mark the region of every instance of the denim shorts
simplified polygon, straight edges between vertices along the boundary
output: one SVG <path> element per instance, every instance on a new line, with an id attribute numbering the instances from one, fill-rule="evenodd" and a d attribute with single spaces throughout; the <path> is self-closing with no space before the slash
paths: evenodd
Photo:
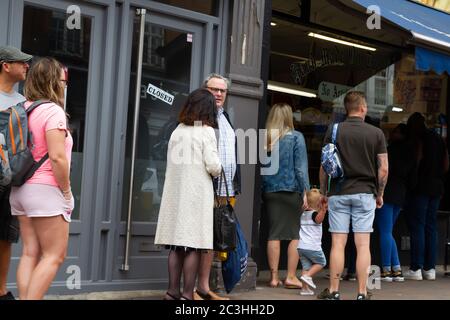
<path id="1" fill-rule="evenodd" d="M 17 243 L 19 238 L 19 224 L 17 218 L 11 215 L 11 210 L 9 200 L 10 191 L 9 188 L 0 192 L 0 240 L 6 241 L 12 243 Z"/>
<path id="2" fill-rule="evenodd" d="M 318 251 L 314 250 L 300 249 L 299 247 L 298 251 L 303 270 L 310 270 L 311 266 L 315 264 L 320 264 L 323 268 L 326 264 L 326 259 L 324 254 L 322 250 L 318 250 Z"/>
<path id="3" fill-rule="evenodd" d="M 343 195 L 331 196 L 328 201 L 329 221 L 329 231 L 336 233 L 349 233 L 350 218 L 351 220 L 353 232 L 361 232 L 368 233 L 373 232 L 373 223 L 375 215 L 376 201 L 374 194 L 359 193 L 361 194 Z"/>

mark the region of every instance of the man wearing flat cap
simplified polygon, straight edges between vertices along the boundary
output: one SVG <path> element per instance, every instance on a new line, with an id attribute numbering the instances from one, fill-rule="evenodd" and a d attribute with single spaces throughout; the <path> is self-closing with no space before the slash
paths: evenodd
<path id="1" fill-rule="evenodd" d="M 0 112 L 20 102 L 26 100 L 25 97 L 14 90 L 15 84 L 25 80 L 27 72 L 29 68 L 29 62 L 33 57 L 25 53 L 14 47 L 8 46 L 0 46 Z M 11 254 L 11 244 L 17 242 L 19 237 L 19 227 L 17 218 L 11 216 L 10 209 L 9 198 L 10 188 L 4 189 L 0 187 L 0 300 L 13 300 L 14 298 L 11 292 L 8 292 L 6 286 Z"/>

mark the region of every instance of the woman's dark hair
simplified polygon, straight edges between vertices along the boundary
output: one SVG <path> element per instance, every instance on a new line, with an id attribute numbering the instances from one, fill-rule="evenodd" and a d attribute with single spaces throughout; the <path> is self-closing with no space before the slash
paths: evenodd
<path id="1" fill-rule="evenodd" d="M 207 89 L 201 88 L 202 89 L 197 89 L 190 93 L 186 101 L 182 107 L 181 111 L 178 118 L 179 122 L 190 126 L 194 126 L 195 122 L 201 122 L 202 125 L 207 125 L 216 128 L 218 127 L 217 118 L 217 108 L 215 99 L 213 95 Z"/>
<path id="2" fill-rule="evenodd" d="M 425 118 L 421 113 L 415 112 L 409 117 L 407 121 L 407 125 L 408 135 L 411 137 L 415 137 L 423 135 L 426 130 L 425 119 Z"/>
<path id="3" fill-rule="evenodd" d="M 400 134 L 404 137 L 408 136 L 407 135 L 407 125 L 403 123 L 399 123 L 394 129 L 394 131 L 398 132 Z"/>

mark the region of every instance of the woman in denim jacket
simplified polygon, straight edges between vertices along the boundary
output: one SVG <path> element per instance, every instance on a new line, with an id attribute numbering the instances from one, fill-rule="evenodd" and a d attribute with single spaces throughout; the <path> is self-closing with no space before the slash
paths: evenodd
<path id="1" fill-rule="evenodd" d="M 289 240 L 288 252 L 288 264 L 287 277 L 283 285 L 287 288 L 301 288 L 301 283 L 296 274 L 299 257 L 297 250 L 297 245 L 299 240 L 300 218 L 302 211 L 302 197 L 304 206 L 306 205 L 304 197 L 305 191 L 310 189 L 308 173 L 308 167 L 307 152 L 304 137 L 300 132 L 294 130 L 292 109 L 288 104 L 280 103 L 273 106 L 270 111 L 266 122 L 267 136 L 266 146 L 270 162 L 262 169 L 262 183 L 263 199 L 266 210 L 269 231 L 267 249 L 268 260 L 271 273 L 270 287 L 276 287 L 282 284 L 278 275 L 278 269 L 280 253 L 280 240 Z"/>

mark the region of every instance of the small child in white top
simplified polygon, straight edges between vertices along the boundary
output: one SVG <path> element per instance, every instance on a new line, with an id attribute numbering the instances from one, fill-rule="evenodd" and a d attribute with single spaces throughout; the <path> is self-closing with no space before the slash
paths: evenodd
<path id="1" fill-rule="evenodd" d="M 312 277 L 326 265 L 326 259 L 321 246 L 322 232 L 322 222 L 325 216 L 327 209 L 326 203 L 321 203 L 321 196 L 318 189 L 312 189 L 306 193 L 308 206 L 301 216 L 300 221 L 300 229 L 299 234 L 300 238 L 298 246 L 298 251 L 302 267 L 302 275 L 300 278 L 304 285 L 300 293 L 302 295 L 314 295 L 314 292 L 309 288 L 317 288 L 312 279 Z"/>

